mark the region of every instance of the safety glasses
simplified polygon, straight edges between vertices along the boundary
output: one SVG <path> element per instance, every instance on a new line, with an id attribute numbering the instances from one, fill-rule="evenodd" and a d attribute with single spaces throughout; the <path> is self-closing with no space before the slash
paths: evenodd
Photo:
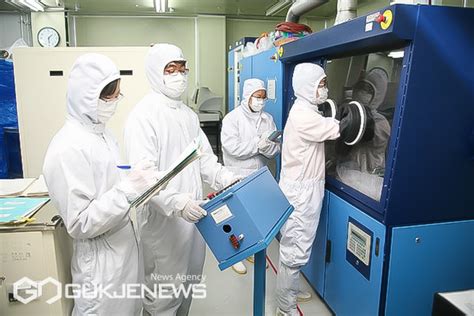
<path id="1" fill-rule="evenodd" d="M 116 97 L 112 98 L 100 99 L 106 103 L 117 102 L 123 99 L 124 95 L 122 93 L 118 93 L 120 94 Z"/>
<path id="2" fill-rule="evenodd" d="M 185 63 L 170 63 L 165 67 L 164 72 L 165 74 L 170 75 L 176 75 L 179 73 L 183 74 L 181 75 L 186 75 L 189 73 L 189 69 L 187 69 Z"/>

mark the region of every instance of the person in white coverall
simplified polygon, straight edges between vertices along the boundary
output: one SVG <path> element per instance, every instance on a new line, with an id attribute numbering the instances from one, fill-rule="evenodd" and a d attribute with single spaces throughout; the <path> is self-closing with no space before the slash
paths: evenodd
<path id="1" fill-rule="evenodd" d="M 95 287 L 101 286 L 108 289 L 108 293 L 124 294 L 123 284 L 139 284 L 140 267 L 137 239 L 129 215 L 130 202 L 157 180 L 158 175 L 151 164 L 143 163 L 133 167 L 128 175 L 122 177 L 117 166 L 120 162 L 118 146 L 112 135 L 105 129 L 105 125 L 114 113 L 118 102 L 121 97 L 119 71 L 110 58 L 97 54 L 85 54 L 77 59 L 70 73 L 67 90 L 67 118 L 65 124 L 52 140 L 47 151 L 43 168 L 43 172 L 52 202 L 58 210 L 73 241 L 73 255 L 71 264 L 72 282 L 81 286 L 83 296 L 76 298 L 72 315 L 139 315 L 141 308 L 141 301 L 137 299 L 112 299 L 105 296 L 101 298 L 94 294 Z"/>
<path id="2" fill-rule="evenodd" d="M 311 63 L 301 63 L 295 67 L 292 80 L 292 84 L 296 99 L 290 111 L 283 134 L 282 155 L 282 166 L 280 182 L 280 187 L 295 209 L 281 230 L 279 269 L 277 277 L 277 315 L 298 315 L 296 307 L 299 284 L 300 269 L 308 262 L 316 233 L 323 201 L 325 180 L 325 156 L 324 141 L 339 138 L 339 122 L 332 118 L 327 118 L 318 112 L 318 105 L 326 101 L 328 94 L 326 76 L 323 69 L 318 65 Z"/>
<path id="3" fill-rule="evenodd" d="M 280 144 L 269 140 L 268 137 L 277 129 L 272 116 L 268 113 L 263 111 L 266 99 L 266 90 L 263 81 L 258 79 L 247 79 L 244 83 L 242 99 L 241 104 L 225 116 L 222 125 L 221 137 L 223 153 L 224 164 L 228 169 L 242 177 L 246 177 L 255 171 L 266 165 L 269 160 L 274 158 L 280 152 Z M 240 274 L 244 274 L 248 271 L 242 261 L 232 266 L 233 270 Z M 249 257 L 248 261 L 252 261 L 253 257 Z"/>
<path id="4" fill-rule="evenodd" d="M 152 89 L 133 109 L 126 123 L 125 134 L 126 151 L 131 164 L 146 158 L 156 162 L 159 170 L 165 170 L 173 164 L 183 151 L 195 138 L 200 137 L 203 145 L 201 158 L 188 166 L 170 182 L 167 189 L 161 192 L 139 211 L 137 217 L 139 228 L 140 241 L 144 255 L 146 285 L 150 288 L 161 282 L 174 283 L 177 288 L 183 284 L 186 290 L 193 282 L 198 284 L 202 273 L 205 255 L 205 242 L 193 223 L 207 214 L 199 205 L 203 197 L 202 180 L 215 189 L 220 189 L 232 183 L 235 178 L 233 174 L 218 163 L 207 138 L 201 129 L 197 115 L 180 100 L 187 86 L 187 76 L 186 61 L 180 48 L 169 44 L 156 44 L 150 48 L 145 60 L 146 74 Z M 145 313 L 153 315 L 188 315 L 192 296 L 185 297 L 181 295 L 173 298 L 157 298 L 147 295 L 144 300 Z M 171 280 L 159 281 L 165 276 L 171 276 Z M 193 280 L 183 281 L 182 276 L 187 276 Z"/>

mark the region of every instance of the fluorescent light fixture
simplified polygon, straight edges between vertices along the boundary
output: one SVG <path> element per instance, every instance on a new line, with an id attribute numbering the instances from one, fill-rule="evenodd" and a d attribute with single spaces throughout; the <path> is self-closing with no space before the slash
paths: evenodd
<path id="1" fill-rule="evenodd" d="M 168 1 L 166 0 L 154 0 L 155 11 L 158 13 L 164 13 L 168 11 Z"/>
<path id="2" fill-rule="evenodd" d="M 44 6 L 37 1 L 35 0 L 18 0 L 19 4 L 23 5 L 36 12 L 40 11 L 44 11 Z"/>
<path id="3" fill-rule="evenodd" d="M 45 11 L 45 7 L 40 1 L 36 0 L 6 0 L 5 2 L 18 8 L 21 10 L 28 9 L 32 11 L 38 12 L 39 11 Z"/>
<path id="4" fill-rule="evenodd" d="M 409 4 L 414 5 L 418 4 L 427 5 L 429 4 L 429 1 L 427 0 L 395 0 L 390 2 L 390 5 L 399 4 Z"/>
<path id="5" fill-rule="evenodd" d="M 403 58 L 404 56 L 404 51 L 393 51 L 388 54 L 388 57 L 390 57 L 394 59 Z"/>
<path id="6" fill-rule="evenodd" d="M 277 14 L 290 6 L 293 2 L 292 0 L 280 0 L 269 8 L 266 12 L 266 16 L 272 16 Z"/>

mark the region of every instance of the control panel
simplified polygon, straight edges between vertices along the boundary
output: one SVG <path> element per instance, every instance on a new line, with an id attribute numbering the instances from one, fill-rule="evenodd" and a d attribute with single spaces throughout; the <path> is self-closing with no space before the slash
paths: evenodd
<path id="1" fill-rule="evenodd" d="M 349 263 L 353 265 L 363 276 L 370 280 L 370 275 L 371 253 L 372 245 L 373 233 L 353 218 L 349 217 L 347 232 L 346 259 Z"/>

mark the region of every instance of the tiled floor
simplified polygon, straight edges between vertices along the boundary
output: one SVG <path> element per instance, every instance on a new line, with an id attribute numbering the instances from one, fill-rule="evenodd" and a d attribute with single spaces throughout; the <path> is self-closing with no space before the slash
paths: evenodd
<path id="1" fill-rule="evenodd" d="M 226 315 L 233 316 L 252 315 L 253 307 L 253 264 L 245 261 L 248 271 L 246 275 L 237 275 L 231 268 L 221 271 L 218 269 L 217 262 L 208 248 L 204 272 L 206 277 L 207 299 L 194 300 L 190 312 L 190 316 Z M 313 315 L 324 316 L 332 314 L 304 279 L 304 286 L 312 293 L 313 297 L 311 301 L 299 304 L 302 315 Z M 266 274 L 266 315 L 275 315 L 276 306 L 275 293 L 276 274 L 270 266 Z M 278 241 L 274 240 L 266 252 L 275 267 L 278 267 Z"/>

